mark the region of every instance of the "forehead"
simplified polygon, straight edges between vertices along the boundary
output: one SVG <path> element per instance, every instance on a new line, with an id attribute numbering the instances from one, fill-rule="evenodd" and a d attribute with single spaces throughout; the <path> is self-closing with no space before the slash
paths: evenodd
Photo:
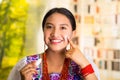
<path id="1" fill-rule="evenodd" d="M 57 13 L 58 12 L 54 13 L 47 18 L 46 22 L 49 21 L 58 21 L 56 20 L 62 21 L 60 20 L 65 21 L 66 21 L 70 23 L 69 17 L 68 19 L 67 16 L 63 15 L 65 14 Z"/>

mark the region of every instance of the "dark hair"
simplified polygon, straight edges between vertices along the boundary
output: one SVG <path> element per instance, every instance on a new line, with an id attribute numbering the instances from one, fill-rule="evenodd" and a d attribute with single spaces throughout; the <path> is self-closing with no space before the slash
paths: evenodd
<path id="1" fill-rule="evenodd" d="M 44 26 L 46 21 L 48 17 L 54 13 L 60 13 L 64 15 L 69 19 L 72 26 L 72 30 L 75 30 L 76 28 L 76 24 L 75 19 L 73 15 L 68 9 L 64 8 L 54 8 L 50 10 L 46 13 L 46 14 L 43 19 L 42 26 L 42 27 L 44 30 Z"/>

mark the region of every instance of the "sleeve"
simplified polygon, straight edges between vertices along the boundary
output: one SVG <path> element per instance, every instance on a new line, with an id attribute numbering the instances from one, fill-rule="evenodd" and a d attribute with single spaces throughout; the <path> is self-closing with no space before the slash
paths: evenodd
<path id="1" fill-rule="evenodd" d="M 95 75 L 97 76 L 98 80 L 100 80 L 100 75 L 99 70 L 95 63 L 94 63 L 92 58 L 87 54 L 84 54 L 85 56 L 88 60 L 92 66 L 94 71 L 95 71 Z"/>
<path id="2" fill-rule="evenodd" d="M 9 75 L 7 80 L 21 80 L 20 70 L 26 65 L 26 57 L 25 57 L 19 61 L 12 69 Z"/>

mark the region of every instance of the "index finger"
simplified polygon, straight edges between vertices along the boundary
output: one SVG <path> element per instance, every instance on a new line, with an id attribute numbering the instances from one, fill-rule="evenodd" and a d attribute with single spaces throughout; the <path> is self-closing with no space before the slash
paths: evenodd
<path id="1" fill-rule="evenodd" d="M 73 42 L 71 41 L 73 40 L 68 39 L 68 41 L 70 44 L 70 49 L 75 48 L 75 46 Z"/>

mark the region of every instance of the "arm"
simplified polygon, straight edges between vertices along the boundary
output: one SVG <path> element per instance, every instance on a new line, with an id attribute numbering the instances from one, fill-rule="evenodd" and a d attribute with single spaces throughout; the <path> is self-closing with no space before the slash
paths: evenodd
<path id="1" fill-rule="evenodd" d="M 69 40 L 70 46 L 70 51 L 69 49 L 66 53 L 66 57 L 67 57 L 71 59 L 76 63 L 79 65 L 80 69 L 82 69 L 86 68 L 86 65 L 87 67 L 90 63 L 91 64 L 88 60 L 82 53 L 79 49 L 78 46 L 77 46 L 72 43 L 73 42 Z M 97 75 L 96 77 L 95 72 L 91 72 L 93 73 L 88 74 L 85 76 L 83 75 L 85 80 L 98 80 Z M 92 69 L 93 69 L 93 68 L 92 67 Z M 89 71 L 88 70 L 88 72 L 89 72 Z"/>
<path id="2" fill-rule="evenodd" d="M 94 80 L 98 80 L 98 79 L 94 72 L 93 68 L 91 64 L 89 64 L 84 67 L 82 69 L 80 65 L 79 67 L 81 68 L 80 73 L 83 77 L 85 80 L 91 80 L 89 79 Z"/>
<path id="3" fill-rule="evenodd" d="M 84 79 L 87 80 L 98 80 L 97 76 L 95 74 L 95 69 L 93 69 L 92 64 L 94 63 L 90 63 L 87 58 L 83 55 L 80 56 L 82 57 L 77 59 L 80 59 L 77 61 L 83 61 L 80 63 L 78 62 L 79 68 L 80 66 L 81 72 L 82 74 Z M 87 54 L 87 56 L 88 56 L 88 55 Z"/>

